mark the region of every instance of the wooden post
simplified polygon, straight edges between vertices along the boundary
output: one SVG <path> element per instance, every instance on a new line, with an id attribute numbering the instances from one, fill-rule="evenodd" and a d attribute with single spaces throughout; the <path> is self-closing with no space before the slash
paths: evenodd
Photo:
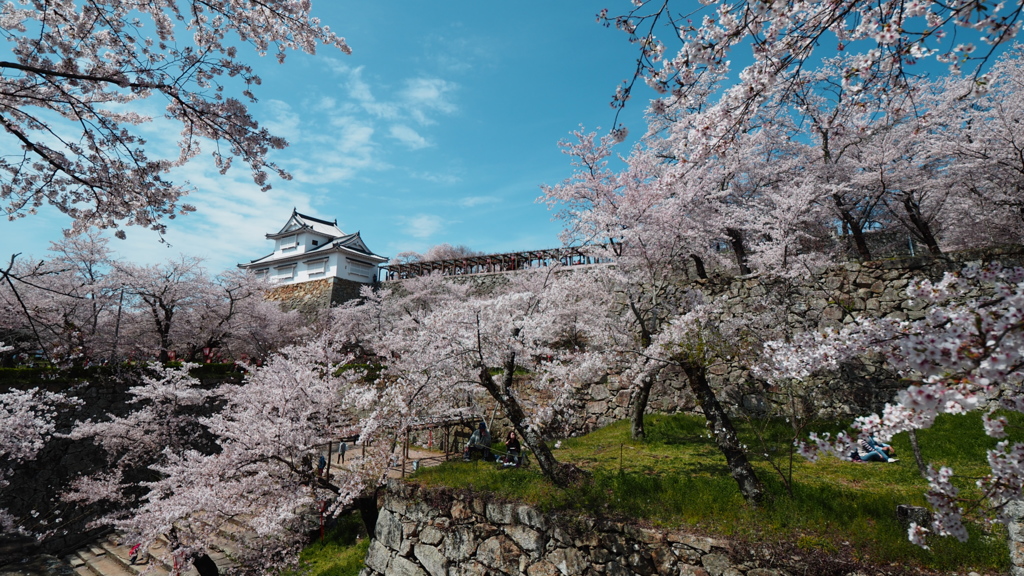
<path id="1" fill-rule="evenodd" d="M 331 475 L 332 452 L 332 448 L 333 442 L 329 441 L 327 445 L 327 459 L 326 476 L 329 482 Z"/>
<path id="2" fill-rule="evenodd" d="M 404 478 L 405 476 L 406 461 L 408 449 L 408 432 L 406 432 L 405 441 L 405 448 L 402 452 L 401 469 L 401 477 Z"/>

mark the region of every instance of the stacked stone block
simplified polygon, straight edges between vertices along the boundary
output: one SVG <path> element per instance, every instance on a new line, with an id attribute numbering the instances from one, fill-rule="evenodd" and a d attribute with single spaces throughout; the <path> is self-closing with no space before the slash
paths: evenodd
<path id="1" fill-rule="evenodd" d="M 267 296 L 268 300 L 282 302 L 288 309 L 296 309 L 307 315 L 317 315 L 322 311 L 351 300 L 359 298 L 359 294 L 363 284 L 339 278 L 332 277 L 285 285 L 272 289 Z"/>
<path id="2" fill-rule="evenodd" d="M 792 554 L 765 551 L 763 555 L 725 540 L 693 534 L 687 531 L 644 527 L 626 522 L 592 518 L 570 513 L 545 513 L 527 504 L 497 501 L 481 494 L 460 493 L 417 486 L 392 479 L 385 494 L 375 532 L 360 576 L 482 576 L 486 575 L 570 576 L 786 576 L 799 573 L 863 574 L 850 561 L 839 558 L 807 558 L 800 553 Z M 914 573 L 906 568 L 901 574 Z"/>

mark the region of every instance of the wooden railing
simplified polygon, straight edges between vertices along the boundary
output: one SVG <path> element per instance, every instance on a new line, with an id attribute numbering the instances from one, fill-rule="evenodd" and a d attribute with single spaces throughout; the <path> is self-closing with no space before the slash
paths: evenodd
<path id="1" fill-rule="evenodd" d="M 567 247 L 553 249 L 535 250 L 511 253 L 461 257 L 461 258 L 399 264 L 390 264 L 380 267 L 380 281 L 399 280 L 437 273 L 447 276 L 454 276 L 508 272 L 531 269 L 559 264 L 566 266 L 574 266 L 607 263 L 609 259 L 596 257 L 586 253 L 579 247 Z"/>

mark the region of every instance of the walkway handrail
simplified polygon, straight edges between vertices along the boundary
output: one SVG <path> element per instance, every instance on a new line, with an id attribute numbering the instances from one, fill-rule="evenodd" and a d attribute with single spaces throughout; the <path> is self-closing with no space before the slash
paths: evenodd
<path id="1" fill-rule="evenodd" d="M 595 256 L 585 250 L 594 246 L 584 246 L 537 250 L 510 253 L 460 257 L 452 259 L 384 265 L 379 268 L 381 276 L 380 281 L 400 280 L 439 272 L 445 276 L 455 276 L 498 273 L 529 269 L 554 265 L 573 266 L 609 263 L 611 259 Z"/>

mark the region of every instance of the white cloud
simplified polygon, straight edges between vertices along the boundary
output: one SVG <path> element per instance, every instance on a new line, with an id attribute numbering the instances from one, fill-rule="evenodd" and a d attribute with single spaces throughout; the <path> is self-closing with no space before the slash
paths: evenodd
<path id="1" fill-rule="evenodd" d="M 329 112 L 334 110 L 339 106 L 335 98 L 327 96 L 324 96 L 319 99 L 314 106 L 315 109 L 322 111 L 327 111 Z"/>
<path id="2" fill-rule="evenodd" d="M 443 173 L 423 172 L 414 174 L 415 177 L 426 181 L 444 185 L 451 185 L 456 184 L 462 181 L 462 179 L 459 175 L 448 173 Z"/>
<path id="3" fill-rule="evenodd" d="M 426 139 L 413 129 L 405 125 L 393 125 L 390 129 L 390 135 L 410 148 L 414 150 L 425 148 L 431 145 Z"/>
<path id="4" fill-rule="evenodd" d="M 420 123 L 425 125 L 434 123 L 430 113 L 451 114 L 457 111 L 455 104 L 450 100 L 457 87 L 456 84 L 437 78 L 418 78 L 408 80 L 405 89 L 399 94 L 408 107 L 409 114 Z"/>
<path id="5" fill-rule="evenodd" d="M 461 199 L 457 202 L 459 206 L 466 207 L 468 208 L 488 204 L 492 204 L 500 202 L 499 198 L 491 196 L 474 196 L 470 197 L 466 197 Z"/>
<path id="6" fill-rule="evenodd" d="M 400 116 L 399 109 L 394 103 L 380 102 L 374 97 L 370 86 L 362 77 L 363 67 L 358 67 L 349 73 L 347 86 L 350 96 L 357 101 L 363 110 L 376 117 L 384 119 L 395 119 Z"/>
<path id="7" fill-rule="evenodd" d="M 317 64 L 328 68 L 338 75 L 343 75 L 349 73 L 352 69 L 350 65 L 341 59 L 335 57 L 323 55 L 319 55 L 317 59 Z"/>
<path id="8" fill-rule="evenodd" d="M 372 121 L 354 116 L 334 115 L 326 123 L 331 129 L 307 133 L 307 137 L 300 145 L 289 151 L 286 166 L 296 181 L 305 184 L 326 184 L 343 182 L 357 177 L 361 171 L 386 169 L 390 166 L 382 159 L 382 152 L 378 144 L 374 139 L 376 129 Z"/>
<path id="9" fill-rule="evenodd" d="M 135 262 L 149 264 L 163 263 L 182 254 L 202 257 L 209 273 L 215 274 L 270 253 L 274 245 L 264 237 L 266 233 L 276 232 L 295 208 L 302 212 L 317 214 L 313 197 L 286 183 L 275 183 L 275 188 L 264 193 L 250 179 L 247 170 L 234 169 L 221 176 L 208 157 L 200 157 L 171 174 L 176 181 L 188 180 L 197 189 L 184 200 L 198 207 L 198 211 L 164 222 L 168 226 L 163 245 L 156 233 L 137 227 L 126 227 L 127 240 L 111 240 L 110 246 L 122 257 Z"/>
<path id="10" fill-rule="evenodd" d="M 275 155 L 275 160 L 292 173 L 296 182 L 316 185 L 335 184 L 366 177 L 366 172 L 386 170 L 392 167 L 385 159 L 397 145 L 403 150 L 420 150 L 434 145 L 429 136 L 413 126 L 435 125 L 434 117 L 455 112 L 458 108 L 450 101 L 457 85 L 439 78 L 418 78 L 405 81 L 397 91 L 368 79 L 363 67 L 350 67 L 338 61 L 330 61 L 327 67 L 341 77 L 346 96 L 312 94 L 306 99 L 302 110 L 293 110 L 282 102 L 271 101 L 266 105 L 273 119 L 267 122 L 272 131 L 286 137 L 293 146 L 288 150 Z M 432 181 L 453 182 L 450 176 L 433 176 Z"/>
<path id="11" fill-rule="evenodd" d="M 417 106 L 436 110 L 446 113 L 451 113 L 457 110 L 456 106 L 448 99 L 455 90 L 457 85 L 439 78 L 418 78 L 407 81 L 407 85 L 402 95 L 406 101 Z"/>
<path id="12" fill-rule="evenodd" d="M 272 99 L 265 103 L 265 112 L 261 114 L 261 124 L 273 134 L 284 138 L 291 143 L 300 141 L 302 137 L 300 126 L 301 117 L 291 107 L 288 103 Z"/>
<path id="13" fill-rule="evenodd" d="M 444 222 L 439 216 L 427 214 L 419 214 L 415 216 L 407 217 L 402 219 L 406 227 L 406 231 L 411 235 L 418 238 L 426 238 L 431 236 L 438 232 L 443 227 Z"/>

